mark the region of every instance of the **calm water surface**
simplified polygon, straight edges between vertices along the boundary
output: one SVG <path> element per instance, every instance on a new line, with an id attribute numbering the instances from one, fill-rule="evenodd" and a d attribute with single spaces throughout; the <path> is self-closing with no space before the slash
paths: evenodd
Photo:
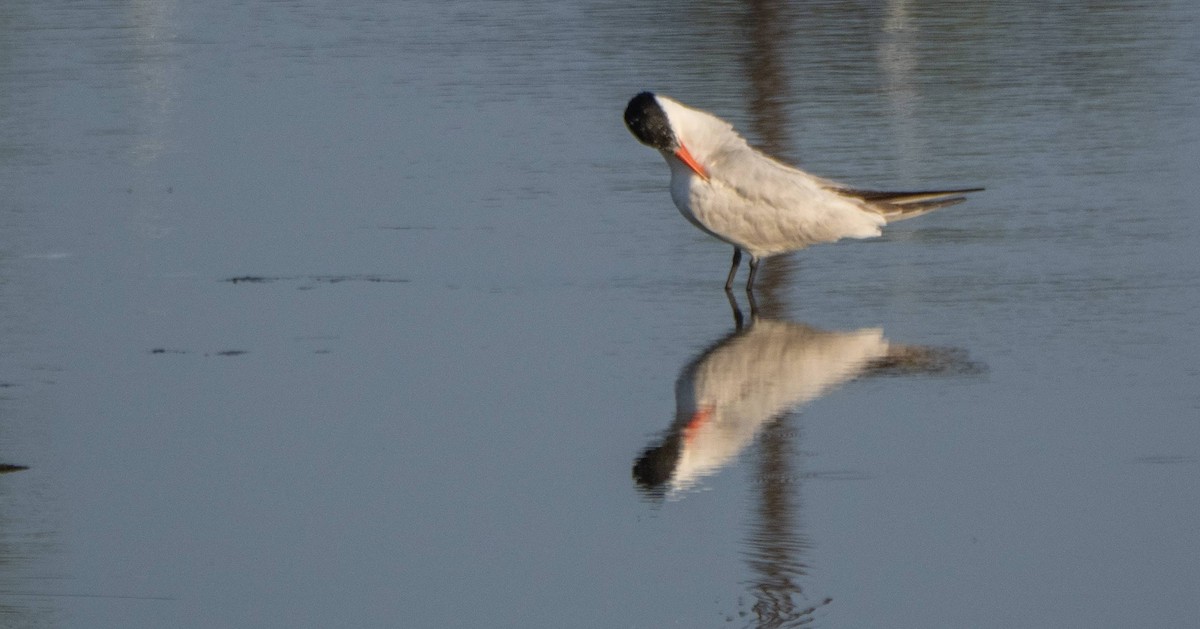
<path id="1" fill-rule="evenodd" d="M 1194 3 L 648 2 L 39 2 L 16 0 L 0 9 L 0 464 L 28 467 L 0 475 L 0 625 L 16 627 L 1191 627 L 1200 622 L 1200 293 L 1194 227 L 1200 183 L 1200 9 Z M 884 238 L 819 247 L 766 265 L 756 319 L 720 291 L 730 251 L 682 221 L 668 197 L 666 165 L 625 131 L 619 116 L 629 96 L 650 88 L 726 117 L 756 143 L 819 174 L 869 188 L 986 185 L 969 203 L 894 226 Z"/>

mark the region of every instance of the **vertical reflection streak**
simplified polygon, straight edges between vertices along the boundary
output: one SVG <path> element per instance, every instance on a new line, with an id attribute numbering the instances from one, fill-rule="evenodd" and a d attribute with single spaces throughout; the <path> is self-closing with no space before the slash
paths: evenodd
<path id="1" fill-rule="evenodd" d="M 798 532 L 795 514 L 797 509 L 790 479 L 796 478 L 792 470 L 791 411 L 769 423 L 759 438 L 758 497 L 755 526 L 748 540 L 748 563 L 755 576 L 751 590 L 754 600 L 752 612 L 758 627 L 789 627 L 809 622 L 811 610 L 802 610 L 796 599 L 803 595 L 799 580 L 807 571 L 799 556 L 808 548 L 808 540 Z M 778 0 L 748 0 L 746 25 L 749 42 L 744 60 L 750 83 L 749 99 L 750 127 L 765 153 L 795 162 L 790 153 L 785 104 L 788 91 L 780 45 L 790 39 L 786 12 Z M 758 290 L 758 307 L 762 316 L 775 319 L 783 316 L 786 305 L 781 293 L 792 275 L 790 257 L 778 257 L 765 262 Z"/>
<path id="2" fill-rule="evenodd" d="M 177 23 L 175 2 L 166 1 L 138 0 L 129 4 L 129 23 L 133 26 L 126 53 L 131 67 L 128 79 L 134 91 L 129 109 L 134 140 L 128 148 L 128 160 L 138 179 L 138 191 L 142 193 L 132 200 L 137 204 L 131 208 L 130 224 L 135 233 L 147 239 L 158 239 L 169 235 L 172 230 L 168 213 L 159 198 L 148 196 L 149 191 L 160 192 L 168 186 L 163 183 L 161 166 L 164 156 L 174 149 L 170 126 L 178 100 L 177 61 L 179 53 L 176 43 Z"/>
<path id="3" fill-rule="evenodd" d="M 757 512 L 757 528 L 750 537 L 748 564 L 758 576 L 752 591 L 756 600 L 753 611 L 759 627 L 786 627 L 802 623 L 810 610 L 798 609 L 796 597 L 803 595 L 799 579 L 806 574 L 806 567 L 798 557 L 809 548 L 808 540 L 796 530 L 798 525 L 794 513 L 798 505 L 794 504 L 790 481 L 794 478 L 791 467 L 792 453 L 790 427 L 791 413 L 787 413 L 765 427 L 759 442 L 759 502 Z"/>
<path id="4" fill-rule="evenodd" d="M 748 108 L 750 116 L 750 128 L 756 138 L 760 149 L 768 154 L 796 163 L 789 151 L 790 144 L 785 106 L 788 87 L 780 50 L 781 43 L 789 41 L 790 30 L 787 14 L 778 0 L 747 0 L 748 9 L 745 21 L 748 45 L 743 58 L 750 84 Z M 778 295 L 789 282 L 793 264 L 790 256 L 778 256 L 764 260 L 756 288 L 759 310 L 766 318 L 781 318 L 784 314 L 785 305 Z"/>
<path id="5" fill-rule="evenodd" d="M 883 26 L 884 38 L 878 50 L 879 62 L 884 81 L 884 93 L 891 109 L 895 127 L 894 142 L 900 153 L 903 179 L 912 179 L 915 175 L 914 167 L 922 151 L 916 126 L 916 117 L 920 96 L 916 82 L 917 55 L 914 49 L 917 36 L 916 27 L 910 18 L 909 0 L 890 0 Z"/>

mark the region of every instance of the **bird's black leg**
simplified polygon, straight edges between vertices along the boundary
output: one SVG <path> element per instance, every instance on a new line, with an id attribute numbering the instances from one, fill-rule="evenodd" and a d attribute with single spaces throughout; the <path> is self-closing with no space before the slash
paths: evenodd
<path id="1" fill-rule="evenodd" d="M 735 326 L 735 330 L 740 331 L 744 328 L 744 319 L 743 314 L 732 291 L 726 291 L 726 295 L 732 310 Z"/>
<path id="2" fill-rule="evenodd" d="M 747 293 L 753 293 L 753 286 L 760 261 L 759 258 L 752 256 L 750 262 L 750 270 L 746 288 Z"/>
<path id="3" fill-rule="evenodd" d="M 725 286 L 725 291 L 731 291 L 734 279 L 735 279 L 736 273 L 740 264 L 742 255 L 740 248 L 735 247 L 735 249 L 732 260 L 731 268 L 729 272 Z"/>

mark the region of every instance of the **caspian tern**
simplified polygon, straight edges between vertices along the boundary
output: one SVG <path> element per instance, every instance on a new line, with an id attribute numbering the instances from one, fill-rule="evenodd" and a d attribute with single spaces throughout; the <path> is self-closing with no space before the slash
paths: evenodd
<path id="1" fill-rule="evenodd" d="M 964 201 L 962 194 L 983 190 L 975 188 L 896 192 L 873 191 L 856 189 L 809 174 L 755 150 L 727 122 L 707 112 L 690 108 L 665 96 L 643 91 L 631 99 L 623 115 L 627 126 L 638 141 L 660 151 L 671 169 L 671 194 L 677 208 L 693 225 L 736 248 L 725 287 L 730 290 L 744 252 L 750 255 L 750 270 L 746 290 L 751 293 L 761 259 L 844 238 L 866 238 L 880 236 L 884 225 Z"/>

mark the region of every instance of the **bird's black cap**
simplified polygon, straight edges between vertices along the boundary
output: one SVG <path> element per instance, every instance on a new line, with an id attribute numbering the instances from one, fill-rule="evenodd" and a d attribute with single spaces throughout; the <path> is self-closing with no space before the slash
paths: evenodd
<path id="1" fill-rule="evenodd" d="M 625 123 L 633 135 L 642 143 L 657 149 L 671 151 L 677 147 L 677 142 L 665 112 L 652 92 L 641 92 L 631 99 L 624 113 Z"/>

